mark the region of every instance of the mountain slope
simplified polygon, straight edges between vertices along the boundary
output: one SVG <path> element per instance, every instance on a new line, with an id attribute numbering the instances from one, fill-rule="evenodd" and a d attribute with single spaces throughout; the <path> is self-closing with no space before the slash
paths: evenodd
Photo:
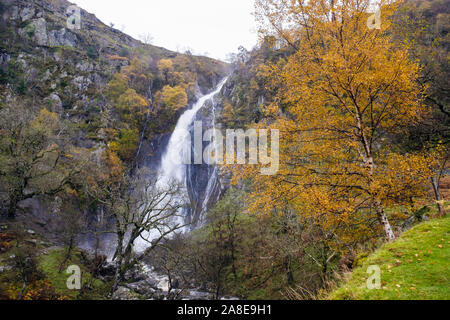
<path id="1" fill-rule="evenodd" d="M 102 109 L 107 103 L 102 91 L 114 73 L 129 65 L 133 57 L 139 56 L 141 60 L 148 61 L 152 78 L 156 76 L 158 62 L 163 59 L 188 58 L 193 66 L 195 77 L 194 81 L 204 90 L 210 90 L 223 75 L 225 64 L 210 58 L 189 56 L 170 51 L 156 46 L 146 45 L 119 31 L 106 25 L 85 10 L 81 10 L 81 24 L 79 29 L 69 29 L 67 23 L 69 15 L 66 10 L 73 4 L 64 0 L 41 0 L 37 1 L 13 0 L 1 0 L 0 5 L 0 95 L 4 104 L 5 98 L 13 93 L 19 95 L 33 95 L 51 105 L 54 112 L 74 117 L 70 120 L 77 121 L 84 116 L 91 118 L 88 114 L 81 115 L 81 109 L 90 114 L 95 113 L 98 108 Z M 187 92 L 191 102 L 195 97 L 194 92 Z"/>

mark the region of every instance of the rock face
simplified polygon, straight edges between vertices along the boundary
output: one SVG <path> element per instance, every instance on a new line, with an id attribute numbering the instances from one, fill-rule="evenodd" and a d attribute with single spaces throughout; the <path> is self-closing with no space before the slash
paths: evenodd
<path id="1" fill-rule="evenodd" d="M 61 29 L 49 32 L 48 37 L 48 44 L 50 47 L 63 46 L 76 47 L 78 41 L 76 35 L 69 31 L 65 28 L 61 28 Z"/>
<path id="2" fill-rule="evenodd" d="M 219 172 L 216 166 L 206 164 L 203 160 L 203 164 L 194 164 L 187 166 L 186 173 L 186 180 L 189 198 L 194 207 L 187 209 L 186 215 L 189 223 L 191 223 L 193 228 L 203 225 L 205 221 L 204 213 L 216 203 L 222 194 L 224 189 L 221 184 L 218 174 Z M 203 134 L 214 127 L 214 122 L 216 117 L 216 113 L 220 110 L 221 105 L 221 101 L 214 100 L 214 103 L 208 103 L 197 113 L 195 121 L 202 121 Z M 208 147 L 211 142 L 204 142 L 202 150 Z M 194 155 L 194 141 L 192 141 L 192 152 Z M 190 136 L 194 137 L 193 131 Z"/>
<path id="3" fill-rule="evenodd" d="M 45 19 L 44 18 L 40 18 L 35 20 L 34 20 L 29 24 L 25 30 L 25 32 L 29 31 L 28 35 L 30 35 L 34 33 L 33 38 L 36 43 L 41 46 L 45 46 L 48 45 L 47 23 Z"/>

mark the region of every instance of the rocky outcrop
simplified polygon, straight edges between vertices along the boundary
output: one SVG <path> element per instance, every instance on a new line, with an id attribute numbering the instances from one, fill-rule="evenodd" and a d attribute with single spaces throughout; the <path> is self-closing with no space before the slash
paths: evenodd
<path id="1" fill-rule="evenodd" d="M 11 58 L 11 56 L 4 50 L 0 50 L 0 69 L 4 70 L 7 66 Z"/>
<path id="2" fill-rule="evenodd" d="M 50 107 L 52 112 L 61 113 L 63 112 L 63 106 L 62 102 L 60 98 L 56 93 L 52 93 L 49 97 L 44 100 Z"/>

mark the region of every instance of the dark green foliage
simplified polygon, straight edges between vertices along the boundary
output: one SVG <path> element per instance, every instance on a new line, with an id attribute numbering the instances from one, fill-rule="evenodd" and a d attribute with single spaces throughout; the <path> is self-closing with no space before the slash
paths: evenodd
<path id="1" fill-rule="evenodd" d="M 21 66 L 15 60 L 11 60 L 5 68 L 0 68 L 0 84 L 4 85 L 8 84 L 12 85 L 12 86 L 19 95 L 24 95 L 27 90 L 27 86 L 24 78 L 24 74 Z"/>
<path id="2" fill-rule="evenodd" d="M 89 58 L 93 59 L 97 59 L 98 57 L 98 53 L 95 47 L 93 46 L 89 46 L 87 50 L 87 54 Z"/>
<path id="3" fill-rule="evenodd" d="M 119 51 L 119 55 L 123 57 L 130 57 L 130 50 L 128 48 L 124 47 L 122 47 Z"/>

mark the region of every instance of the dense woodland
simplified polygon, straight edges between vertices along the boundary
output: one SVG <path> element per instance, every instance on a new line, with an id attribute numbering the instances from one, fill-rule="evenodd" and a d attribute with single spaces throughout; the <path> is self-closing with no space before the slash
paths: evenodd
<path id="1" fill-rule="evenodd" d="M 423 221 L 445 218 L 450 182 L 448 178 L 449 134 L 449 0 L 382 1 L 380 29 L 368 27 L 370 0 L 325 1 L 255 0 L 256 16 L 259 26 L 259 45 L 250 52 L 241 47 L 230 64 L 186 53 L 176 53 L 134 40 L 82 11 L 90 27 L 68 36 L 42 37 L 61 27 L 65 1 L 37 1 L 29 6 L 21 1 L 0 1 L 0 228 L 0 299 L 110 299 L 143 261 L 169 279 L 168 291 L 156 298 L 177 299 L 193 288 L 210 293 L 210 298 L 235 297 L 246 299 L 325 299 L 343 280 L 343 276 L 361 265 L 366 257 L 387 242 L 393 242 L 405 232 Z M 181 113 L 197 99 L 199 93 L 209 92 L 226 74 L 231 74 L 221 95 L 222 107 L 216 119 L 221 128 L 280 129 L 280 170 L 273 176 L 260 175 L 260 165 L 221 165 L 220 174 L 232 179 L 217 204 L 207 212 L 205 225 L 188 233 L 177 232 L 181 225 L 166 225 L 165 219 L 178 215 L 183 204 L 176 199 L 181 187 L 173 183 L 162 190 L 155 188 L 157 176 L 136 173 L 136 164 L 145 141 L 155 141 L 171 133 Z M 100 245 L 91 254 L 79 248 L 76 242 L 87 233 L 98 240 L 105 234 L 114 234 L 115 253 L 110 265 Z M 73 263 L 83 267 L 83 288 L 78 291 L 66 291 L 64 270 Z M 133 252 L 133 244 L 142 234 L 155 229 L 166 231 L 140 257 Z M 133 299 L 155 298 L 135 290 Z M 49 21 L 43 31 L 39 13 Z M 157 203 L 170 203 L 161 210 Z"/>

